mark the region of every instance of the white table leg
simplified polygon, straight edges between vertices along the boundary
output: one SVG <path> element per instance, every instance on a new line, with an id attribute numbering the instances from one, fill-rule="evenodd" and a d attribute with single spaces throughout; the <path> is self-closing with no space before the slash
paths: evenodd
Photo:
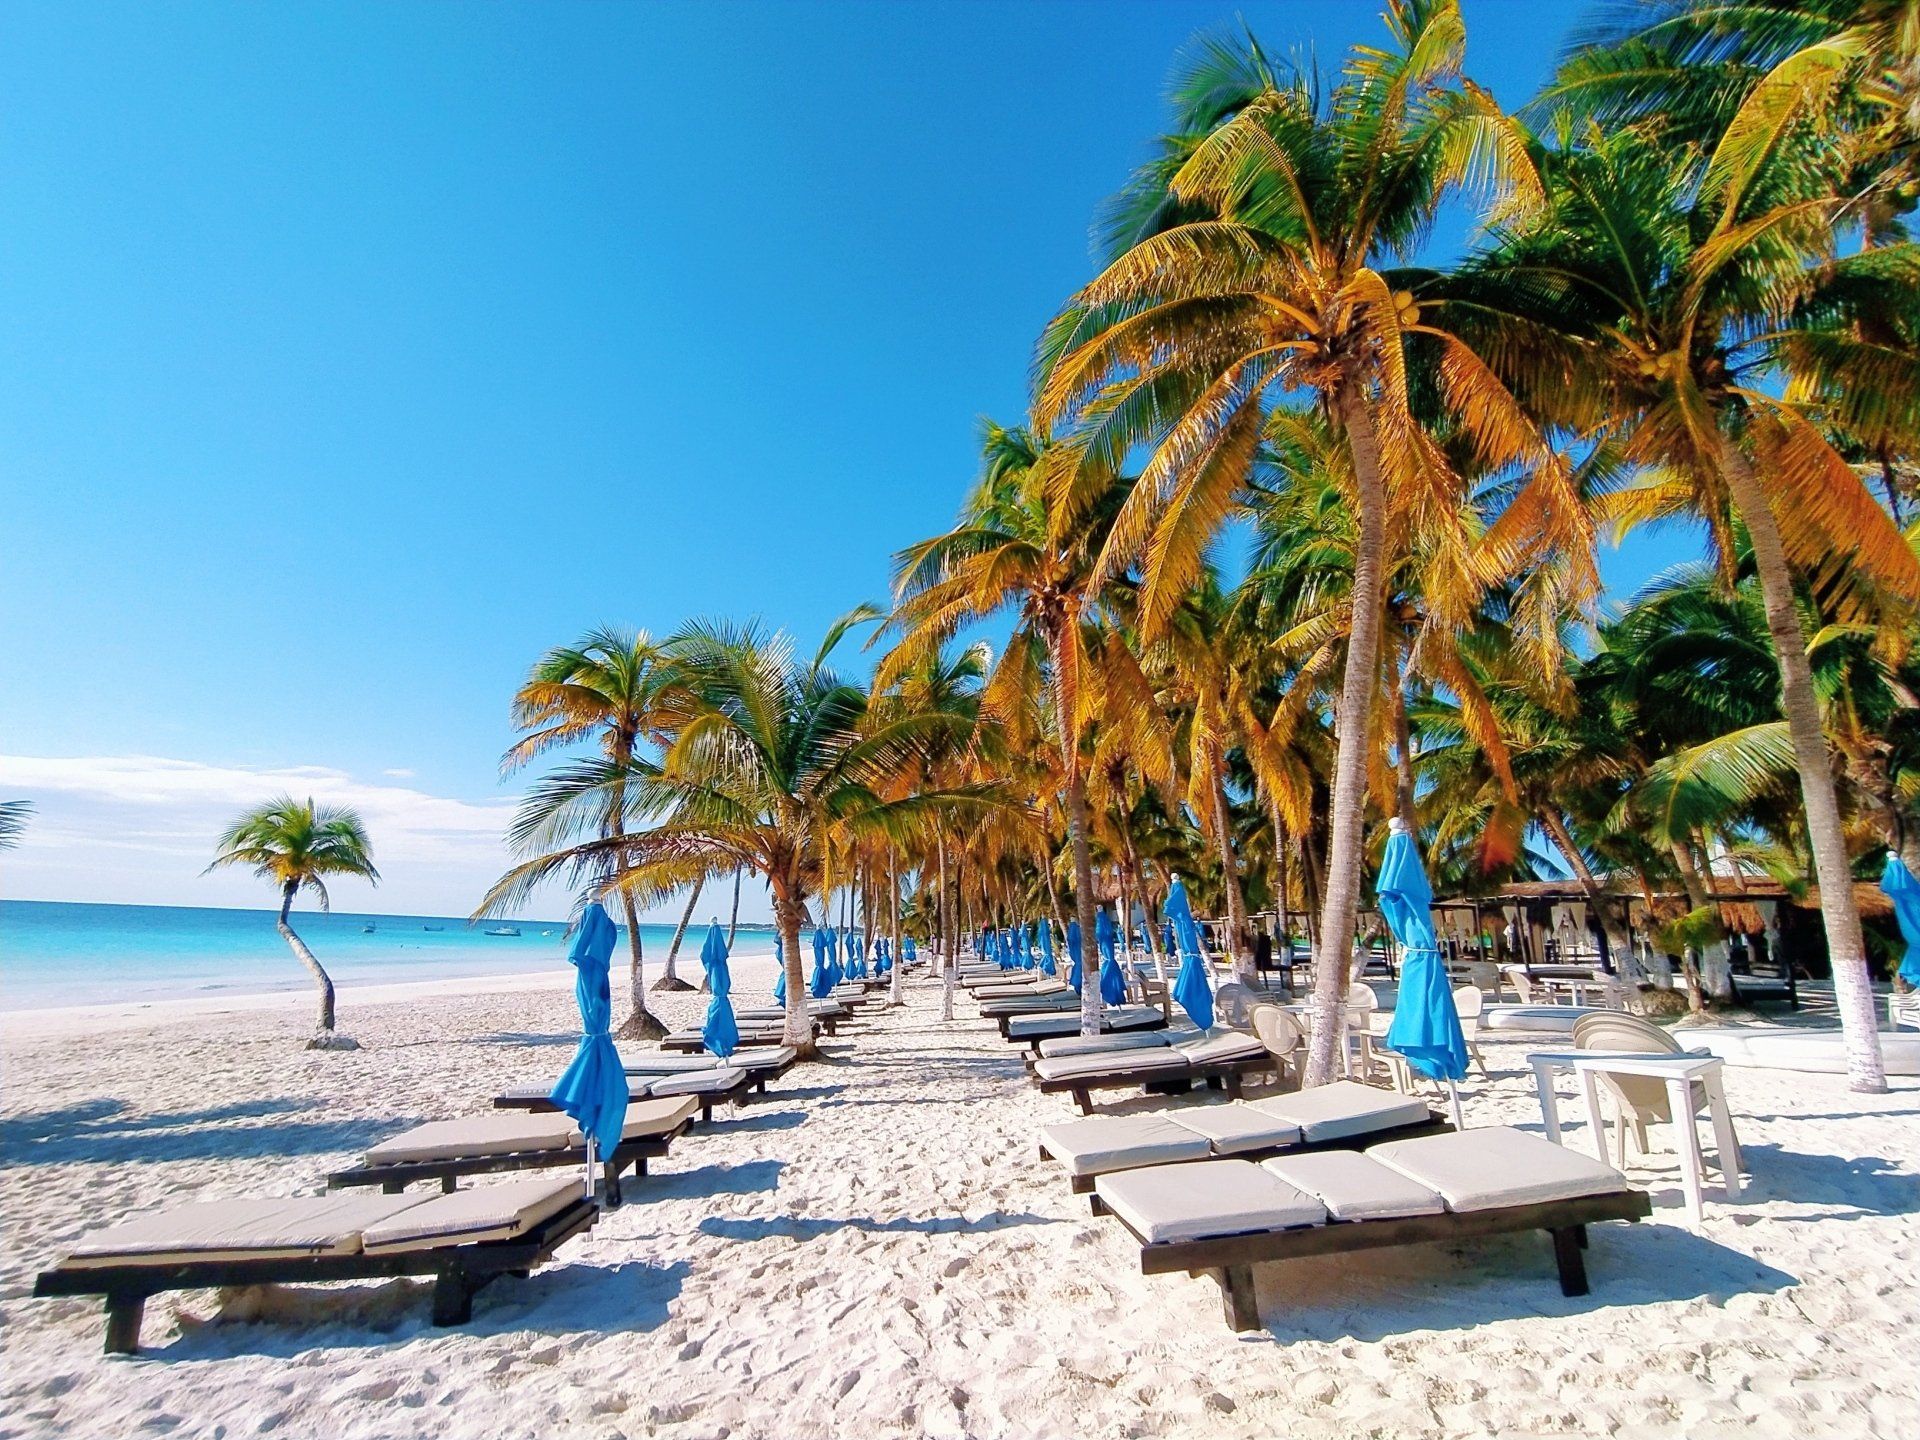
<path id="1" fill-rule="evenodd" d="M 1718 1074 L 1711 1074 L 1704 1080 L 1715 1139 L 1716 1151 L 1727 1199 L 1731 1202 L 1739 1197 L 1742 1187 L 1741 1171 L 1742 1162 L 1723 1088 Z"/>
<path id="2" fill-rule="evenodd" d="M 1596 1148 L 1596 1156 L 1604 1163 L 1608 1162 L 1605 1124 L 1601 1105 L 1598 1082 L 1594 1072 L 1584 1069 L 1581 1073 L 1582 1086 L 1589 1117 L 1589 1122 Z"/>
<path id="3" fill-rule="evenodd" d="M 1682 1167 L 1689 1222 L 1697 1229 L 1704 1223 L 1703 1180 L 1703 1162 L 1691 1103 L 1690 1082 L 1682 1077 L 1668 1081 L 1670 1105 Z"/>
<path id="4" fill-rule="evenodd" d="M 1553 1067 L 1544 1063 L 1533 1063 L 1533 1068 L 1546 1138 L 1557 1144 L 1563 1143 L 1557 1108 L 1557 1100 L 1553 1090 Z"/>

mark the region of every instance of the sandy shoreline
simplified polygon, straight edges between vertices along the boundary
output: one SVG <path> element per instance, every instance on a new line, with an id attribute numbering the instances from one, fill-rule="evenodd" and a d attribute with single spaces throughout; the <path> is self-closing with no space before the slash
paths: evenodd
<path id="1" fill-rule="evenodd" d="M 908 1005 L 829 1042 L 829 1062 L 792 1072 L 766 1100 L 682 1139 L 634 1199 L 527 1281 L 485 1291 L 466 1330 L 432 1329 L 418 1285 L 271 1293 L 262 1323 L 224 1323 L 213 1293 L 163 1297 L 151 1304 L 142 1359 L 103 1360 L 96 1304 L 30 1298 L 31 1275 L 87 1224 L 188 1197 L 304 1191 L 366 1144 L 412 1121 L 477 1109 L 494 1090 L 556 1075 L 577 1031 L 563 974 L 432 985 L 431 995 L 342 996 L 341 1022 L 365 1048 L 335 1055 L 304 1051 L 306 1003 L 163 1014 L 116 1024 L 110 1044 L 75 1046 L 80 1018 L 30 1030 L 1 1024 L 0 1203 L 9 1219 L 0 1240 L 0 1435 L 627 1436 L 1501 1436 L 1908 1436 L 1920 1399 L 1911 1346 L 1920 1326 L 1920 1085 L 1902 1080 L 1888 1097 L 1852 1096 L 1838 1077 L 1730 1070 L 1727 1087 L 1754 1178 L 1738 1206 L 1710 1197 L 1704 1234 L 1680 1225 L 1676 1159 L 1664 1148 L 1630 1171 L 1656 1200 L 1654 1223 L 1594 1231 L 1591 1297 L 1563 1299 L 1539 1236 L 1376 1253 L 1261 1271 L 1262 1334 L 1230 1336 L 1210 1282 L 1139 1275 L 1136 1251 L 1033 1153 L 1037 1128 L 1069 1108 L 1022 1085 L 1018 1060 L 980 1020 L 940 1023 L 936 988 L 913 986 Z M 1468 1123 L 1539 1124 L 1522 1042 L 1486 1042 L 1494 1079 L 1465 1086 Z M 773 978 L 767 959 L 743 962 L 736 990 L 757 999 Z M 652 996 L 670 1021 L 692 1021 L 702 996 Z"/>

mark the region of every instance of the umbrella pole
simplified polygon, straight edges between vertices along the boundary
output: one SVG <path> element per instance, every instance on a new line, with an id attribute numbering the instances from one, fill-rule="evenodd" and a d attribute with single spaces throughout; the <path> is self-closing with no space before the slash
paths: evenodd
<path id="1" fill-rule="evenodd" d="M 595 1200 L 598 1170 L 596 1162 L 596 1146 L 592 1135 L 587 1135 L 585 1139 L 585 1198 L 590 1202 Z"/>
<path id="2" fill-rule="evenodd" d="M 1462 1132 L 1465 1128 L 1456 1080 L 1448 1079 L 1447 1085 L 1453 1122 L 1456 1132 Z"/>

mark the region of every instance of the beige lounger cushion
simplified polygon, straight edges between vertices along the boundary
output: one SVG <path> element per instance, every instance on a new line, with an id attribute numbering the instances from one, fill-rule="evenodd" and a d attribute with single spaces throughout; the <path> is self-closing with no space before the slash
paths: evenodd
<path id="1" fill-rule="evenodd" d="M 1367 1155 L 1443 1196 L 1450 1210 L 1461 1212 L 1525 1205 L 1617 1192 L 1627 1187 L 1623 1176 L 1604 1163 L 1542 1138 L 1507 1127 L 1484 1127 L 1455 1133 L 1389 1142 L 1369 1148 Z"/>
<path id="2" fill-rule="evenodd" d="M 560 1113 L 491 1113 L 425 1123 L 367 1149 L 364 1159 L 369 1164 L 411 1163 L 566 1148 L 577 1141 L 572 1118 Z"/>
<path id="3" fill-rule="evenodd" d="M 192 1202 L 147 1214 L 82 1236 L 63 1265 L 70 1268 L 100 1268 L 132 1264 L 157 1265 L 203 1261 L 295 1258 L 357 1253 L 363 1228 L 424 1202 L 420 1196 L 370 1194 L 361 1192 L 275 1198 L 250 1198 Z"/>
<path id="4" fill-rule="evenodd" d="M 670 1133 L 699 1110 L 698 1101 L 690 1096 L 661 1096 L 657 1084 L 648 1098 L 630 1101 L 623 1123 L 622 1135 L 623 1143 Z M 570 1134 L 569 1145 L 584 1145 L 584 1134 L 575 1128 Z"/>
<path id="5" fill-rule="evenodd" d="M 1430 1118 L 1426 1104 L 1419 1099 L 1344 1080 L 1322 1086 L 1250 1102 L 1258 1108 L 1300 1126 L 1303 1139 L 1309 1143 L 1342 1139 L 1400 1125 L 1420 1123 Z"/>
<path id="6" fill-rule="evenodd" d="M 1192 1240 L 1321 1224 L 1328 1218 L 1320 1202 L 1249 1161 L 1229 1159 L 1172 1164 L 1102 1175 L 1094 1182 L 1097 1195 L 1147 1243 Z"/>
<path id="7" fill-rule="evenodd" d="M 1035 1063 L 1033 1071 L 1040 1079 L 1049 1081 L 1066 1080 L 1099 1075 L 1113 1071 L 1182 1073 L 1189 1069 L 1189 1062 L 1183 1054 L 1169 1047 L 1120 1052 L 1106 1051 L 1044 1059 Z"/>
<path id="8" fill-rule="evenodd" d="M 1354 1221 L 1437 1214 L 1447 1209 L 1443 1198 L 1435 1192 L 1363 1153 L 1339 1150 L 1280 1157 L 1263 1162 L 1263 1168 L 1297 1188 L 1318 1198 L 1335 1220 Z"/>
<path id="9" fill-rule="evenodd" d="M 1124 1168 L 1204 1158 L 1210 1153 L 1206 1138 L 1159 1114 L 1132 1116 L 1099 1116 L 1045 1126 L 1041 1132 L 1041 1144 L 1074 1175 L 1093 1175 Z"/>
<path id="10" fill-rule="evenodd" d="M 1171 1042 L 1165 1032 L 1137 1032 L 1129 1034 L 1086 1036 L 1077 1035 L 1044 1039 L 1039 1046 L 1039 1055 L 1043 1058 L 1061 1057 L 1103 1052 L 1113 1052 L 1167 1047 Z"/>
<path id="11" fill-rule="evenodd" d="M 712 1068 L 712 1056 L 688 1055 L 649 1050 L 620 1049 L 622 1068 L 630 1074 L 653 1074 L 660 1075 L 700 1071 Z"/>
<path id="12" fill-rule="evenodd" d="M 514 1238 L 584 1195 L 583 1176 L 571 1173 L 473 1187 L 434 1197 L 362 1229 L 362 1244 L 367 1254 L 384 1254 Z"/>
<path id="13" fill-rule="evenodd" d="M 1265 1046 L 1257 1037 L 1234 1031 L 1222 1031 L 1175 1042 L 1175 1046 L 1197 1066 L 1243 1059 L 1253 1059 L 1267 1054 Z"/>
<path id="14" fill-rule="evenodd" d="M 1208 1140 L 1215 1154 L 1225 1156 L 1245 1151 L 1299 1143 L 1301 1133 L 1297 1125 L 1240 1101 L 1221 1105 L 1195 1105 L 1177 1111 L 1169 1117 Z"/>
<path id="15" fill-rule="evenodd" d="M 648 1092 L 655 1097 L 687 1095 L 724 1091 L 730 1089 L 748 1073 L 743 1069 L 727 1066 L 705 1071 L 667 1077 L 653 1081 Z"/>

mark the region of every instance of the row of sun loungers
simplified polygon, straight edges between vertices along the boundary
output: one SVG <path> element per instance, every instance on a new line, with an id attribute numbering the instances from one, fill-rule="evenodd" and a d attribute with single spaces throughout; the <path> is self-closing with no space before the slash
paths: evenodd
<path id="1" fill-rule="evenodd" d="M 1228 1030 L 1194 1035 L 1163 1046 L 1132 1046 L 1119 1050 L 1091 1051 L 1038 1058 L 1031 1066 L 1032 1078 L 1042 1093 L 1069 1093 L 1083 1114 L 1093 1114 L 1093 1091 L 1144 1088 L 1164 1093 L 1179 1093 L 1198 1083 L 1225 1090 L 1235 1100 L 1241 1097 L 1243 1080 L 1252 1075 L 1278 1074 L 1279 1061 L 1258 1038 Z"/>
<path id="2" fill-rule="evenodd" d="M 501 1274 L 524 1275 L 598 1220 L 600 1205 L 588 1197 L 580 1175 L 589 1157 L 584 1137 L 570 1118 L 553 1110 L 548 1087 L 528 1087 L 494 1097 L 494 1111 L 419 1125 L 371 1146 L 356 1164 L 327 1176 L 328 1195 L 195 1202 L 158 1211 L 83 1236 L 65 1259 L 36 1278 L 37 1296 L 101 1295 L 106 1300 L 108 1354 L 137 1350 L 145 1300 L 161 1291 L 275 1283 L 303 1283 L 414 1275 L 434 1275 L 433 1323 L 465 1324 L 475 1292 Z M 611 1154 L 595 1154 L 607 1205 L 622 1203 L 622 1175 L 640 1176 L 720 1100 L 742 1103 L 797 1063 L 795 1050 L 772 1047 L 733 1057 L 622 1050 L 631 1092 L 621 1142 Z M 531 1170 L 560 1172 L 458 1189 L 460 1179 Z M 438 1196 L 404 1193 L 409 1185 L 435 1181 L 442 1187 Z"/>

